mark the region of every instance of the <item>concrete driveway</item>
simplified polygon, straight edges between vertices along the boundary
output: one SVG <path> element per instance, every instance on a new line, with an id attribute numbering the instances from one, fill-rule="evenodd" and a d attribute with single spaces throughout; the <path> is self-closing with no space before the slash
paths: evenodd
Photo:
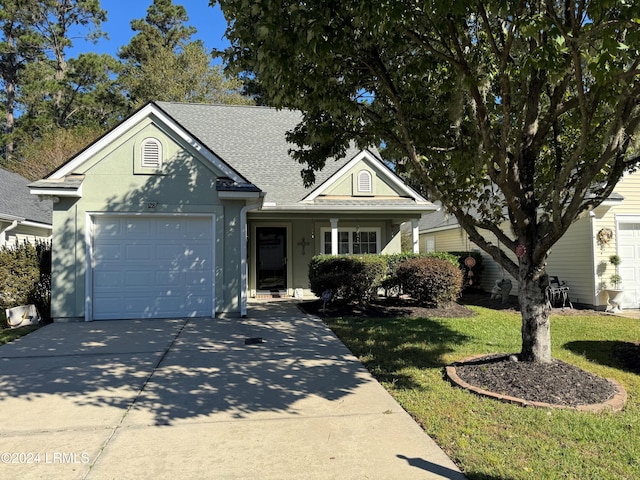
<path id="1" fill-rule="evenodd" d="M 0 478 L 130 479 L 403 479 L 464 478 L 452 462 L 362 366 L 318 318 L 303 314 L 290 302 L 251 303 L 249 318 L 105 321 L 86 323 L 54 323 L 0 348 Z M 263 338 L 263 343 L 245 344 L 247 339 Z"/>

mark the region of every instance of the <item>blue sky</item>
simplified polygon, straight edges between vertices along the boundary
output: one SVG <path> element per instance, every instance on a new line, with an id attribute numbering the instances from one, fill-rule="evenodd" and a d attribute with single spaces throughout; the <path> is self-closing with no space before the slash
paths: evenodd
<path id="1" fill-rule="evenodd" d="M 67 51 L 67 56 L 74 57 L 81 53 L 93 52 L 98 53 L 106 53 L 116 56 L 119 48 L 129 43 L 134 33 L 131 29 L 130 24 L 131 20 L 145 18 L 148 7 L 152 4 L 153 0 L 101 0 L 101 7 L 107 11 L 107 22 L 102 24 L 102 30 L 109 36 L 108 40 L 103 38 L 99 40 L 97 44 L 79 39 L 73 39 L 73 47 Z M 223 49 L 230 43 L 223 37 L 227 24 L 218 4 L 213 8 L 209 6 L 209 0 L 173 0 L 174 4 L 183 6 L 186 10 L 189 17 L 188 24 L 195 27 L 197 31 L 192 40 L 198 39 L 202 40 L 209 51 L 214 48 Z"/>

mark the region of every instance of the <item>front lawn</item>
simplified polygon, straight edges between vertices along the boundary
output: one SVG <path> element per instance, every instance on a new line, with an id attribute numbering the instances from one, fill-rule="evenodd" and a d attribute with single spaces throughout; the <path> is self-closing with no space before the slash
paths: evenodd
<path id="1" fill-rule="evenodd" d="M 10 342 L 17 338 L 21 337 L 39 328 L 38 324 L 33 326 L 27 326 L 15 328 L 0 328 L 0 345 L 2 345 Z"/>
<path id="2" fill-rule="evenodd" d="M 471 479 L 640 479 L 640 365 L 639 361 L 640 321 L 610 316 L 552 316 L 552 337 L 554 357 L 604 377 L 617 379 L 627 391 L 628 399 L 623 412 L 594 414 L 565 410 L 525 408 L 478 396 L 452 385 L 443 378 L 443 366 L 471 355 L 500 352 L 519 352 L 521 316 L 508 312 L 501 312 L 481 307 L 471 307 L 478 315 L 467 318 L 328 318 L 324 320 L 382 384 L 466 474 Z"/>

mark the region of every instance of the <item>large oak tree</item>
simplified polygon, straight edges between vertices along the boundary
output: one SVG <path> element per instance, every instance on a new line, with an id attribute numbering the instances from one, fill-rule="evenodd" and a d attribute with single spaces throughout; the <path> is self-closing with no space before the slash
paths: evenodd
<path id="1" fill-rule="evenodd" d="M 232 70 L 254 74 L 268 104 L 302 110 L 304 120 L 289 136 L 298 146 L 293 155 L 304 165 L 304 181 L 310 185 L 328 157 L 343 155 L 348 143 L 384 145 L 397 167 L 454 215 L 473 241 L 518 279 L 522 319 L 522 360 L 544 362 L 552 360 L 545 265 L 550 250 L 576 220 L 584 216 L 610 195 L 623 174 L 639 164 L 634 148 L 640 119 L 640 3 L 631 0 L 521 1 L 485 0 L 393 0 L 342 2 L 335 0 L 298 1 L 244 0 L 220 0 L 220 4 L 229 24 L 227 35 L 232 45 L 225 55 Z M 491 243 L 491 233 L 500 241 Z"/>

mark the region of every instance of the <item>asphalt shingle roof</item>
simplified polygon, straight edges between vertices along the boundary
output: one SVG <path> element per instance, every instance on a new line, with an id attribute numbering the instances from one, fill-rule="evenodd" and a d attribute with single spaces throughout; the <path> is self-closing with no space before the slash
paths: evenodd
<path id="1" fill-rule="evenodd" d="M 30 182 L 22 176 L 4 169 L 0 169 L 0 215 L 8 215 L 23 218 L 30 221 L 48 224 L 52 224 L 52 205 L 51 201 L 40 201 L 35 195 L 31 195 L 28 186 Z"/>
<path id="2" fill-rule="evenodd" d="M 288 152 L 294 145 L 287 142 L 285 136 L 286 132 L 293 129 L 302 119 L 301 112 L 289 110 L 279 110 L 267 107 L 197 104 L 158 102 L 155 104 L 164 111 L 248 181 L 266 192 L 265 202 L 272 202 L 281 205 L 296 203 L 312 192 L 314 187 L 308 189 L 304 188 L 300 172 L 304 166 L 295 161 Z M 354 146 L 347 153 L 346 158 L 336 161 L 328 160 L 324 169 L 316 174 L 316 186 L 320 185 L 359 152 Z"/>

